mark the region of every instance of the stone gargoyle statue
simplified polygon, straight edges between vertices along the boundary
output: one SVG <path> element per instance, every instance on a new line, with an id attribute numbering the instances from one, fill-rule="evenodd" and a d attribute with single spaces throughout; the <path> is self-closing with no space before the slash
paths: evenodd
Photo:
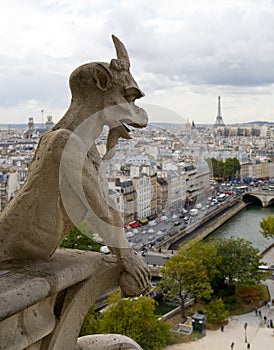
<path id="1" fill-rule="evenodd" d="M 146 112 L 134 104 L 135 100 L 141 98 L 143 94 L 131 74 L 128 54 L 122 42 L 116 37 L 112 36 L 116 51 L 117 58 L 108 63 L 102 62 L 95 62 L 84 64 L 72 72 L 69 83 L 72 95 L 71 104 L 62 119 L 49 131 L 42 136 L 30 165 L 27 179 L 14 198 L 10 201 L 1 215 L 0 228 L 0 263 L 11 260 L 31 261 L 49 259 L 54 253 L 66 234 L 70 229 L 84 220 L 99 234 L 129 277 L 125 279 L 124 288 L 125 294 L 129 294 L 126 284 L 132 284 L 138 295 L 149 287 L 149 273 L 143 258 L 132 250 L 125 236 L 122 214 L 112 206 L 108 196 L 108 191 L 103 166 L 105 161 L 114 155 L 116 142 L 120 137 L 130 139 L 129 127 L 144 128 L 148 120 Z M 107 140 L 106 154 L 102 159 L 95 144 L 106 125 L 109 129 Z"/>

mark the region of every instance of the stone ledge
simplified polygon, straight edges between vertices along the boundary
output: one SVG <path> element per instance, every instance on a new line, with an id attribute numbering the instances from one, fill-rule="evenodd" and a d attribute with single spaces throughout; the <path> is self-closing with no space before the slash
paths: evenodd
<path id="1" fill-rule="evenodd" d="M 24 264 L 17 262 L 0 264 L 0 349 L 17 350 L 35 349 L 60 350 L 75 350 L 77 339 L 84 317 L 95 300 L 109 289 L 118 286 L 121 269 L 114 256 L 99 253 L 67 249 L 59 249 L 49 261 L 43 261 Z"/>
<path id="2" fill-rule="evenodd" d="M 0 321 L 4 320 L 4 319 L 21 311 L 26 308 L 39 302 L 44 299 L 49 295 L 51 290 L 50 285 L 46 279 L 42 278 L 27 276 L 14 272 L 16 273 L 10 273 L 4 276 L 0 277 Z"/>
<path id="3" fill-rule="evenodd" d="M 59 249 L 49 261 L 43 261 L 25 264 L 23 265 L 17 262 L 2 265 L 0 269 L 10 271 L 0 276 L 0 321 L 33 305 L 51 295 L 59 292 L 88 278 L 92 275 L 94 277 L 106 269 L 109 264 L 104 260 L 105 256 L 99 253 L 85 251 L 66 249 Z"/>

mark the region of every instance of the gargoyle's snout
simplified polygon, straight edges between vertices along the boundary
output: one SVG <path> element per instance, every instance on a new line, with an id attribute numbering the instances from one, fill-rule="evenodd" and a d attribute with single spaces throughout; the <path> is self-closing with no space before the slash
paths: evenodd
<path id="1" fill-rule="evenodd" d="M 145 94 L 136 86 L 132 86 L 125 89 L 125 97 L 128 102 L 133 102 L 137 99 L 139 99 L 145 96 Z"/>
<path id="2" fill-rule="evenodd" d="M 135 100 L 144 97 L 145 95 L 139 88 L 136 83 L 136 86 L 133 86 L 126 88 L 125 93 L 125 97 L 130 107 L 130 117 L 128 118 L 123 119 L 122 122 L 130 126 L 137 128 L 142 128 L 146 127 L 148 122 L 148 118 L 147 114 L 144 109 L 141 108 L 135 105 Z"/>
<path id="3" fill-rule="evenodd" d="M 139 107 L 134 104 L 132 107 L 132 108 L 134 111 L 133 115 L 132 113 L 132 118 L 127 118 L 122 120 L 122 122 L 132 127 L 137 128 L 144 128 L 147 126 L 148 122 L 148 116 L 145 110 L 144 109 Z"/>

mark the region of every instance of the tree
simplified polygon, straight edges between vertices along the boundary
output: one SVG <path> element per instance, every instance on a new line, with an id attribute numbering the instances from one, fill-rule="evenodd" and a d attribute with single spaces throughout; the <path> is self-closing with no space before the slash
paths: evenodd
<path id="1" fill-rule="evenodd" d="M 116 333 L 128 336 L 134 340 L 145 350 L 153 349 L 158 350 L 163 349 L 168 343 L 170 336 L 170 326 L 166 323 L 159 321 L 157 317 L 154 313 L 155 309 L 155 302 L 152 298 L 148 297 L 131 298 L 121 299 L 119 291 L 118 293 L 114 293 L 109 297 L 108 306 L 101 319 L 96 318 L 93 310 L 86 318 L 82 328 L 81 335 L 89 334 L 89 325 L 91 325 L 91 333 Z"/>
<path id="2" fill-rule="evenodd" d="M 189 248 L 194 256 L 196 255 L 202 262 L 203 265 L 207 272 L 208 277 L 212 287 L 214 286 L 214 282 L 215 278 L 219 275 L 219 267 L 221 263 L 222 259 L 222 258 L 218 253 L 218 248 L 214 241 L 208 241 L 206 242 L 202 240 L 198 241 L 195 240 L 190 243 L 190 247 Z"/>
<path id="3" fill-rule="evenodd" d="M 84 222 L 83 222 L 77 227 L 72 228 L 64 238 L 64 239 L 61 244 L 61 247 L 67 248 L 71 248 L 83 250 L 90 250 L 99 252 L 101 245 L 90 238 L 88 237 L 92 237 L 92 234 L 88 225 Z"/>
<path id="4" fill-rule="evenodd" d="M 228 158 L 224 163 L 223 173 L 223 177 L 227 179 L 231 179 L 233 177 L 237 176 L 240 170 L 240 164 L 237 158 Z"/>
<path id="5" fill-rule="evenodd" d="M 223 165 L 224 167 L 223 161 L 220 161 L 214 158 L 209 158 L 208 160 L 207 158 L 208 165 L 209 163 L 209 167 L 211 170 L 212 174 L 214 178 L 222 178 L 223 174 Z"/>
<path id="6" fill-rule="evenodd" d="M 216 176 L 217 177 L 221 180 L 223 178 L 224 170 L 224 162 L 221 160 L 220 160 L 216 162 L 216 166 L 215 170 Z"/>
<path id="7" fill-rule="evenodd" d="M 269 238 L 274 238 L 274 216 L 269 216 L 261 221 L 260 224 L 261 231 L 260 231 L 263 235 L 264 237 Z"/>
<path id="8" fill-rule="evenodd" d="M 180 299 L 181 312 L 182 318 L 185 319 L 185 303 L 188 297 L 191 296 L 197 298 L 201 298 L 210 299 L 212 290 L 207 272 L 202 260 L 195 252 L 195 249 L 189 249 L 190 245 L 181 245 L 177 253 L 170 258 L 165 264 L 161 270 L 162 278 L 158 286 L 159 289 L 163 291 L 164 298 L 176 299 Z"/>
<path id="9" fill-rule="evenodd" d="M 235 285 L 236 281 L 245 284 L 252 284 L 260 282 L 260 280 L 264 279 L 263 274 L 259 270 L 260 261 L 259 250 L 253 247 L 251 242 L 238 238 L 223 239 L 219 238 L 215 243 L 218 248 L 218 253 L 222 258 L 221 263 L 218 267 L 219 271 L 219 277 L 229 285 Z"/>
<path id="10" fill-rule="evenodd" d="M 221 160 L 216 160 L 215 158 L 211 158 L 207 160 L 207 161 L 209 165 L 212 170 L 213 177 L 218 178 L 223 178 L 230 179 L 233 177 L 237 176 L 240 170 L 240 163 L 237 158 L 229 158 L 224 162 Z"/>
<path id="11" fill-rule="evenodd" d="M 235 283 L 240 283 L 248 285 L 257 283 L 265 278 L 264 274 L 259 271 L 260 260 L 259 251 L 253 247 L 251 243 L 242 239 L 220 239 L 214 240 L 197 242 L 193 241 L 185 245 L 181 245 L 177 253 L 170 258 L 165 264 L 162 269 L 162 279 L 157 287 L 162 290 L 165 298 L 169 298 L 173 300 L 180 300 L 182 318 L 185 319 L 185 302 L 189 295 L 198 298 L 210 299 L 212 293 L 217 294 L 219 291 L 225 288 L 234 292 Z"/>
<path id="12" fill-rule="evenodd" d="M 209 303 L 206 308 L 206 313 L 207 321 L 214 324 L 218 324 L 224 322 L 228 316 L 228 312 L 225 308 L 225 306 L 222 299 L 220 298 L 216 299 L 218 300 L 214 300 Z"/>

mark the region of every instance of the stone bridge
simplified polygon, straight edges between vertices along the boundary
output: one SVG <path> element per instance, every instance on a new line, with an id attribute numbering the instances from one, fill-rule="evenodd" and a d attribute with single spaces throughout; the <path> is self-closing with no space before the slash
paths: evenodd
<path id="1" fill-rule="evenodd" d="M 260 202 L 263 207 L 267 207 L 273 205 L 274 205 L 274 191 L 251 191 L 243 194 L 243 201 L 247 203 L 250 202 Z"/>

